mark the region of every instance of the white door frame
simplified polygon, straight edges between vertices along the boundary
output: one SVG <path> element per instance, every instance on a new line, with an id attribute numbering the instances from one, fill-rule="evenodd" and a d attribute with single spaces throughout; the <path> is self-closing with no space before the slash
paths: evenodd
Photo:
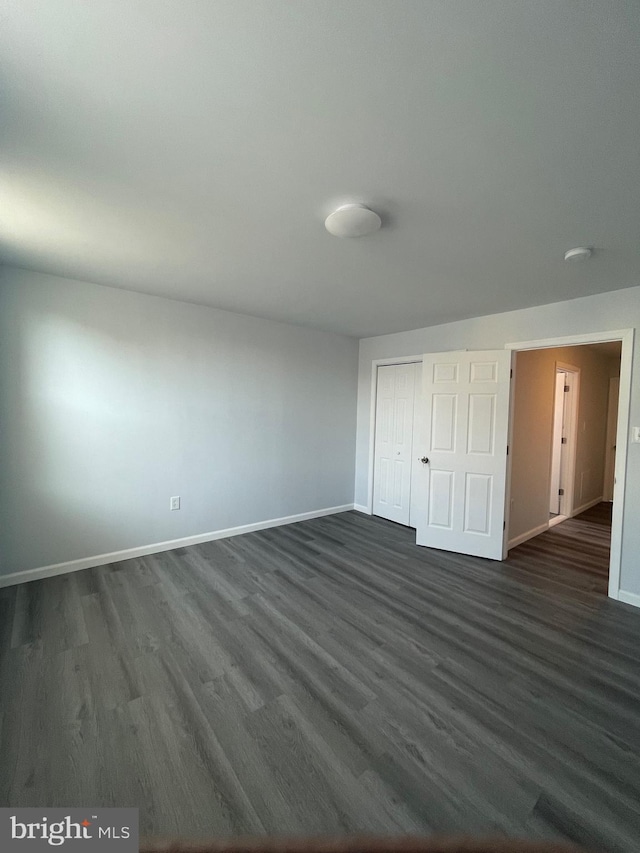
<path id="1" fill-rule="evenodd" d="M 615 478 L 611 538 L 608 596 L 614 599 L 620 599 L 620 582 L 623 518 L 625 486 L 627 463 L 634 334 L 634 328 L 612 331 L 590 333 L 538 340 L 510 343 L 505 344 L 505 348 L 515 351 L 552 348 L 617 341 L 622 343 L 620 374 L 620 389 L 618 407 L 618 422 L 616 436 L 616 446 L 621 451 L 616 453 L 614 474 Z M 510 490 L 511 484 L 509 475 L 507 486 L 507 507 L 510 503 Z"/>
<path id="2" fill-rule="evenodd" d="M 613 485 L 610 485 L 612 480 L 615 480 L 614 472 L 616 451 L 615 446 L 615 429 L 611 430 L 611 424 L 614 395 L 615 393 L 616 417 L 616 428 L 617 426 L 617 402 L 619 399 L 619 392 L 620 378 L 619 377 L 610 377 L 609 382 L 609 396 L 607 416 L 607 426 L 606 439 L 607 443 L 605 461 L 605 489 L 603 489 L 603 497 L 605 501 L 611 502 L 613 497 Z M 613 457 L 613 465 L 611 461 Z"/>
<path id="3" fill-rule="evenodd" d="M 423 359 L 421 355 L 375 359 L 372 361 L 371 378 L 370 412 L 369 425 L 369 448 L 368 471 L 367 502 L 366 507 L 354 507 L 369 514 L 373 514 L 373 480 L 375 460 L 375 433 L 377 385 L 378 366 L 414 363 L 422 363 Z"/>

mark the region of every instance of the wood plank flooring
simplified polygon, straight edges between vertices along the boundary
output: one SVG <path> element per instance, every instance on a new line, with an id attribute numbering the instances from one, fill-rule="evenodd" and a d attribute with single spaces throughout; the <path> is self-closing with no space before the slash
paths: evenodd
<path id="1" fill-rule="evenodd" d="M 606 539 L 606 524 L 575 519 L 514 550 L 505 564 L 415 547 L 413 530 L 350 512 L 0 590 L 0 806 L 138 806 L 143 834 L 200 836 L 248 833 L 492 833 L 533 838 L 567 838 L 608 851 L 637 851 L 640 834 L 640 611 L 605 598 L 593 562 Z M 588 547 L 582 563 L 566 548 L 572 536 Z"/>
<path id="2" fill-rule="evenodd" d="M 612 503 L 602 502 L 578 516 L 556 525 L 544 534 L 534 537 L 511 551 L 509 555 L 509 564 L 519 566 L 542 576 L 556 576 L 563 583 L 575 588 L 589 590 L 606 595 L 608 586 L 612 507 Z"/>

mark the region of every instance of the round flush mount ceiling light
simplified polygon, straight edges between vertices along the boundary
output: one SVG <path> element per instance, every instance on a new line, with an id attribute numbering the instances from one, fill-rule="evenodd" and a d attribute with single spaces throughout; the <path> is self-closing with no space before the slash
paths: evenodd
<path id="1" fill-rule="evenodd" d="M 346 204 L 339 207 L 325 219 L 325 227 L 330 234 L 339 237 L 360 237 L 378 230 L 381 226 L 381 219 L 379 215 L 369 208 L 362 204 Z"/>
<path id="2" fill-rule="evenodd" d="M 587 247 L 580 247 L 578 248 L 570 249 L 565 253 L 564 258 L 565 261 L 577 261 L 586 260 L 590 258 L 592 254 L 592 249 Z"/>

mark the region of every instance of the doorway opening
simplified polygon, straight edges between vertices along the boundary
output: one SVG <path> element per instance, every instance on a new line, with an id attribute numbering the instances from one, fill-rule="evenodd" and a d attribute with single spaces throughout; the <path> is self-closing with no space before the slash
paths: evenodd
<path id="1" fill-rule="evenodd" d="M 523 350 L 516 354 L 512 417 L 510 499 L 508 547 L 510 562 L 542 554 L 551 555 L 575 571 L 578 586 L 606 595 L 608 589 L 615 461 L 614 452 L 619 396 L 622 345 L 619 340 Z"/>

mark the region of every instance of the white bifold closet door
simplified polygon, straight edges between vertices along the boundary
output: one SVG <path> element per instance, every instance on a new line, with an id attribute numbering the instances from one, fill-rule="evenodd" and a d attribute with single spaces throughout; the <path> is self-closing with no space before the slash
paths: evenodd
<path id="1" fill-rule="evenodd" d="M 420 378 L 421 366 L 415 363 L 378 366 L 375 425 L 374 463 L 373 514 L 406 525 L 410 524 L 411 508 L 412 450 L 416 380 Z"/>

